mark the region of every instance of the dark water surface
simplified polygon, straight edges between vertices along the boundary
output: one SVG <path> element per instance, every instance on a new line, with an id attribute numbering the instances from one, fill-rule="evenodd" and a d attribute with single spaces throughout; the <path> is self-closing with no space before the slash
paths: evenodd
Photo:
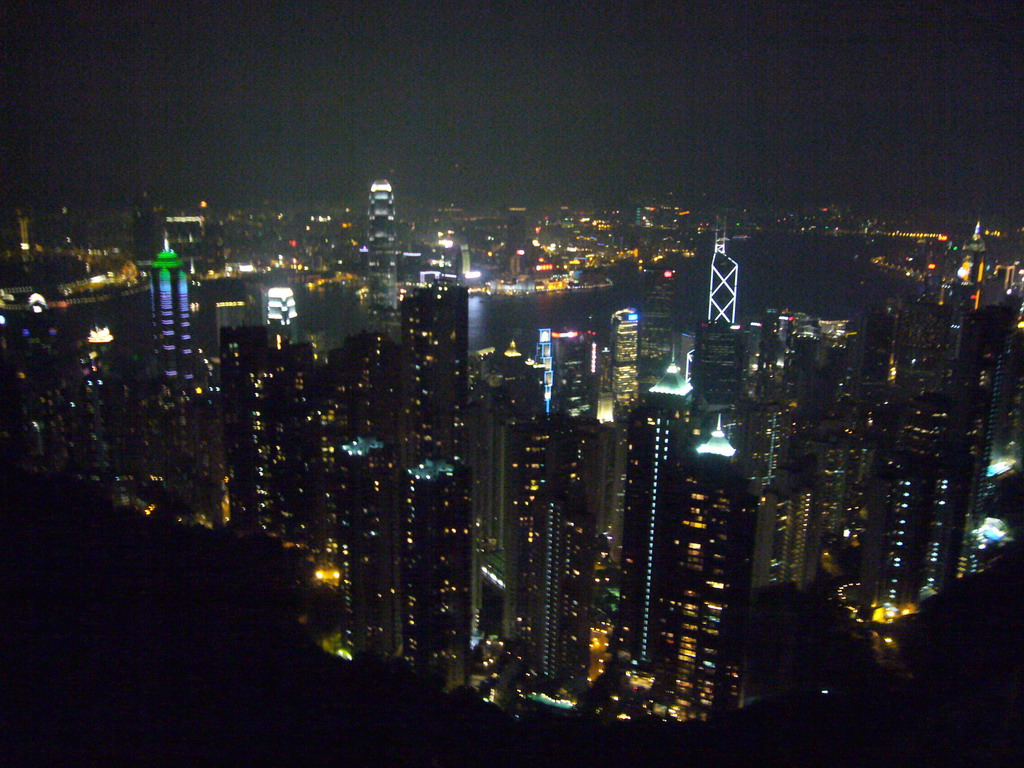
<path id="1" fill-rule="evenodd" d="M 887 299 L 909 294 L 913 289 L 870 263 L 872 256 L 907 247 L 905 242 L 856 236 L 788 235 L 766 234 L 729 242 L 729 254 L 739 262 L 738 319 L 744 322 L 756 319 L 768 307 L 798 311 L 830 319 L 854 318 L 883 306 Z M 599 342 L 607 343 L 612 312 L 628 307 L 639 308 L 641 296 L 640 277 L 634 263 L 626 262 L 609 272 L 614 285 L 608 288 L 517 296 L 472 295 L 469 301 L 469 343 L 472 350 L 488 347 L 504 350 L 513 338 L 524 355 L 534 354 L 538 329 L 597 331 Z M 372 326 L 372 321 L 349 287 L 331 287 L 311 291 L 296 285 L 299 332 L 304 335 L 315 331 L 326 349 L 339 344 L 347 335 Z M 706 317 L 712 243 L 710 236 L 697 244 L 697 257 L 661 262 L 680 273 L 680 291 L 675 309 L 675 321 L 681 330 L 691 330 Z"/>
<path id="2" fill-rule="evenodd" d="M 883 306 L 887 299 L 911 294 L 913 288 L 871 264 L 870 258 L 903 245 L 881 240 L 870 242 L 860 236 L 786 235 L 761 235 L 731 242 L 727 251 L 740 264 L 738 294 L 738 320 L 744 322 L 756 319 L 766 308 L 785 308 L 829 319 L 852 319 Z M 640 306 L 641 292 L 639 274 L 632 264 L 612 271 L 613 287 L 589 291 L 509 297 L 472 296 L 469 302 L 470 349 L 492 346 L 502 350 L 513 337 L 524 354 L 533 354 L 538 328 L 549 327 L 555 330 L 595 330 L 603 343 L 607 341 L 613 311 Z M 680 329 L 690 331 L 707 315 L 712 242 L 709 238 L 694 258 L 662 262 L 680 275 L 680 291 L 675 308 L 675 320 Z"/>

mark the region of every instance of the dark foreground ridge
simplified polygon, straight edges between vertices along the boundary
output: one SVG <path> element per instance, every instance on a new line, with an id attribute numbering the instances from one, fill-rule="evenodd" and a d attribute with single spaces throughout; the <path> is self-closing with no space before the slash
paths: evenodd
<path id="1" fill-rule="evenodd" d="M 208 764 L 212 763 L 413 766 L 817 766 L 1012 764 L 1022 752 L 1021 641 L 1024 619 L 1024 570 L 1017 552 L 988 573 L 957 586 L 897 630 L 914 678 L 900 687 L 854 698 L 821 695 L 761 703 L 709 724 L 598 723 L 585 719 L 512 719 L 466 691 L 445 697 L 400 668 L 370 660 L 347 662 L 328 657 L 308 639 L 299 621 L 298 564 L 273 542 L 184 527 L 115 511 L 88 487 L 63 478 L 41 478 L 7 472 L 0 484 L 0 511 L 3 527 L 2 578 L 6 593 L 3 722 L 10 764 Z"/>

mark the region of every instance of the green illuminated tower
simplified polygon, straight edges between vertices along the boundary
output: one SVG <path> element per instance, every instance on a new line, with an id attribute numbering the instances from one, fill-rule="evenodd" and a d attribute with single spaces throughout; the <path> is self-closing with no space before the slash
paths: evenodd
<path id="1" fill-rule="evenodd" d="M 189 307 L 188 276 L 178 255 L 172 251 L 166 249 L 156 257 L 151 266 L 151 278 L 155 345 L 159 368 L 164 381 L 185 387 L 193 383 L 195 371 Z"/>

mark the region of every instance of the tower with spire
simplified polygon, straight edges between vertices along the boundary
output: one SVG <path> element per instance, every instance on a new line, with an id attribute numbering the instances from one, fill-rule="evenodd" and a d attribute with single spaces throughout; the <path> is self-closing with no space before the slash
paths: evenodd
<path id="1" fill-rule="evenodd" d="M 962 260 L 956 274 L 959 281 L 959 287 L 956 292 L 961 295 L 970 293 L 963 302 L 965 308 L 976 309 L 980 306 L 981 292 L 981 285 L 984 278 L 986 245 L 982 237 L 980 221 L 978 221 L 973 234 L 969 240 L 963 244 L 961 251 L 962 255 Z"/>
<path id="2" fill-rule="evenodd" d="M 717 417 L 717 426 L 712 432 L 710 438 L 696 447 L 697 454 L 709 454 L 732 458 L 736 453 L 736 448 L 733 447 L 727 438 L 723 429 L 721 412 Z"/>

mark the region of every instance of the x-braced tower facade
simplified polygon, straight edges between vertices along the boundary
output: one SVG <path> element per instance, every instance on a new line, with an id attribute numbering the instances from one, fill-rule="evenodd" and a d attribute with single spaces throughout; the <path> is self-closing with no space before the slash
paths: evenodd
<path id="1" fill-rule="evenodd" d="M 738 263 L 726 254 L 726 238 L 724 231 L 720 234 L 716 234 L 715 247 L 712 261 L 708 313 L 708 319 L 711 324 L 721 320 L 734 325 L 736 312 L 738 280 Z"/>

